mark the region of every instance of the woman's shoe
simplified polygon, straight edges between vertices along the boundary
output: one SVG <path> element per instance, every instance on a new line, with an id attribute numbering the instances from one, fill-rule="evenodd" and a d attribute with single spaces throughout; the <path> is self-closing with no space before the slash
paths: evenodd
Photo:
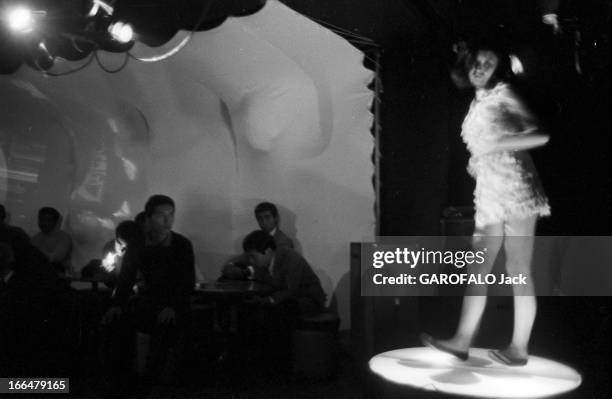
<path id="1" fill-rule="evenodd" d="M 461 351 L 450 348 L 446 346 L 428 334 L 422 333 L 420 336 L 421 341 L 424 345 L 438 350 L 452 355 L 463 361 L 468 360 L 469 356 L 468 351 Z"/>
<path id="2" fill-rule="evenodd" d="M 508 366 L 522 366 L 526 365 L 528 361 L 528 357 L 516 357 L 511 355 L 504 350 L 488 350 L 488 354 L 490 358 L 498 362 Z"/>

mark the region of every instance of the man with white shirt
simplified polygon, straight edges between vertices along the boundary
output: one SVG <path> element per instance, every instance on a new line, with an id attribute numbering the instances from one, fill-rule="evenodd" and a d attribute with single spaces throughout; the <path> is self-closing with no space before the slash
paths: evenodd
<path id="1" fill-rule="evenodd" d="M 266 232 L 274 238 L 277 248 L 287 247 L 292 249 L 294 248 L 293 241 L 284 233 L 280 230 L 279 225 L 280 219 L 277 207 L 273 204 L 269 202 L 262 202 L 256 206 L 254 211 L 256 219 L 261 230 Z"/>

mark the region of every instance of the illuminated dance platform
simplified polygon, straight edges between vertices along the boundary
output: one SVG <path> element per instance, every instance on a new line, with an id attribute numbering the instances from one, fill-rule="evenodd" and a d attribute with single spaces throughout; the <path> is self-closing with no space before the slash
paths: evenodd
<path id="1" fill-rule="evenodd" d="M 469 397 L 502 398 L 539 398 L 562 394 L 577 388 L 582 382 L 581 375 L 574 369 L 558 362 L 531 355 L 526 366 L 514 367 L 503 365 L 490 359 L 486 349 L 474 348 L 470 349 L 470 358 L 464 362 L 451 355 L 427 347 L 418 347 L 394 350 L 376 355 L 369 362 L 370 370 L 387 381 L 421 390 Z"/>

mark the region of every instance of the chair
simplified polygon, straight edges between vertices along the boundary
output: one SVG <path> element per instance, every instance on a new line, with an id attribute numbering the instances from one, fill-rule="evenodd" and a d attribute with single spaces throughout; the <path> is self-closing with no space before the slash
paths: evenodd
<path id="1" fill-rule="evenodd" d="M 332 377 L 336 372 L 338 360 L 338 351 L 337 338 L 340 321 L 339 317 L 334 313 L 326 311 L 318 313 L 301 316 L 298 320 L 292 334 L 292 351 L 293 371 L 296 376 L 307 379 L 322 379 Z"/>

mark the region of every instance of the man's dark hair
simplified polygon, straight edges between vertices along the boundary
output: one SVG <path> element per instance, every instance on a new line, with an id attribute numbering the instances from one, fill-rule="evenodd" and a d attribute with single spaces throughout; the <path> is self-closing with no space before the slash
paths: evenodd
<path id="1" fill-rule="evenodd" d="M 258 252 L 263 254 L 269 248 L 276 251 L 276 244 L 274 238 L 269 234 L 261 230 L 257 230 L 248 234 L 243 241 L 243 244 L 242 244 L 244 252 L 248 252 L 254 250 Z"/>
<path id="2" fill-rule="evenodd" d="M 46 216 L 50 216 L 53 218 L 56 223 L 60 220 L 61 216 L 60 212 L 56 209 L 52 207 L 41 207 L 38 213 L 38 217 Z"/>
<path id="3" fill-rule="evenodd" d="M 277 207 L 272 203 L 268 202 L 263 202 L 258 204 L 255 208 L 254 212 L 256 217 L 257 217 L 258 214 L 268 211 L 271 213 L 274 218 L 278 218 L 279 216 Z"/>
<path id="4" fill-rule="evenodd" d="M 125 241 L 128 246 L 134 246 L 132 245 L 140 246 L 144 245 L 144 233 L 139 225 L 135 221 L 127 220 L 120 223 L 117 227 L 115 231 L 116 237 L 121 239 Z"/>
<path id="5" fill-rule="evenodd" d="M 151 217 L 154 213 L 157 207 L 163 205 L 169 205 L 175 208 L 175 204 L 173 199 L 165 195 L 156 194 L 158 195 L 152 195 L 147 201 L 145 205 L 145 213 L 147 217 Z"/>
<path id="6" fill-rule="evenodd" d="M 0 204 L 0 223 L 3 223 L 5 221 L 6 217 L 6 210 L 4 206 L 5 205 Z"/>

